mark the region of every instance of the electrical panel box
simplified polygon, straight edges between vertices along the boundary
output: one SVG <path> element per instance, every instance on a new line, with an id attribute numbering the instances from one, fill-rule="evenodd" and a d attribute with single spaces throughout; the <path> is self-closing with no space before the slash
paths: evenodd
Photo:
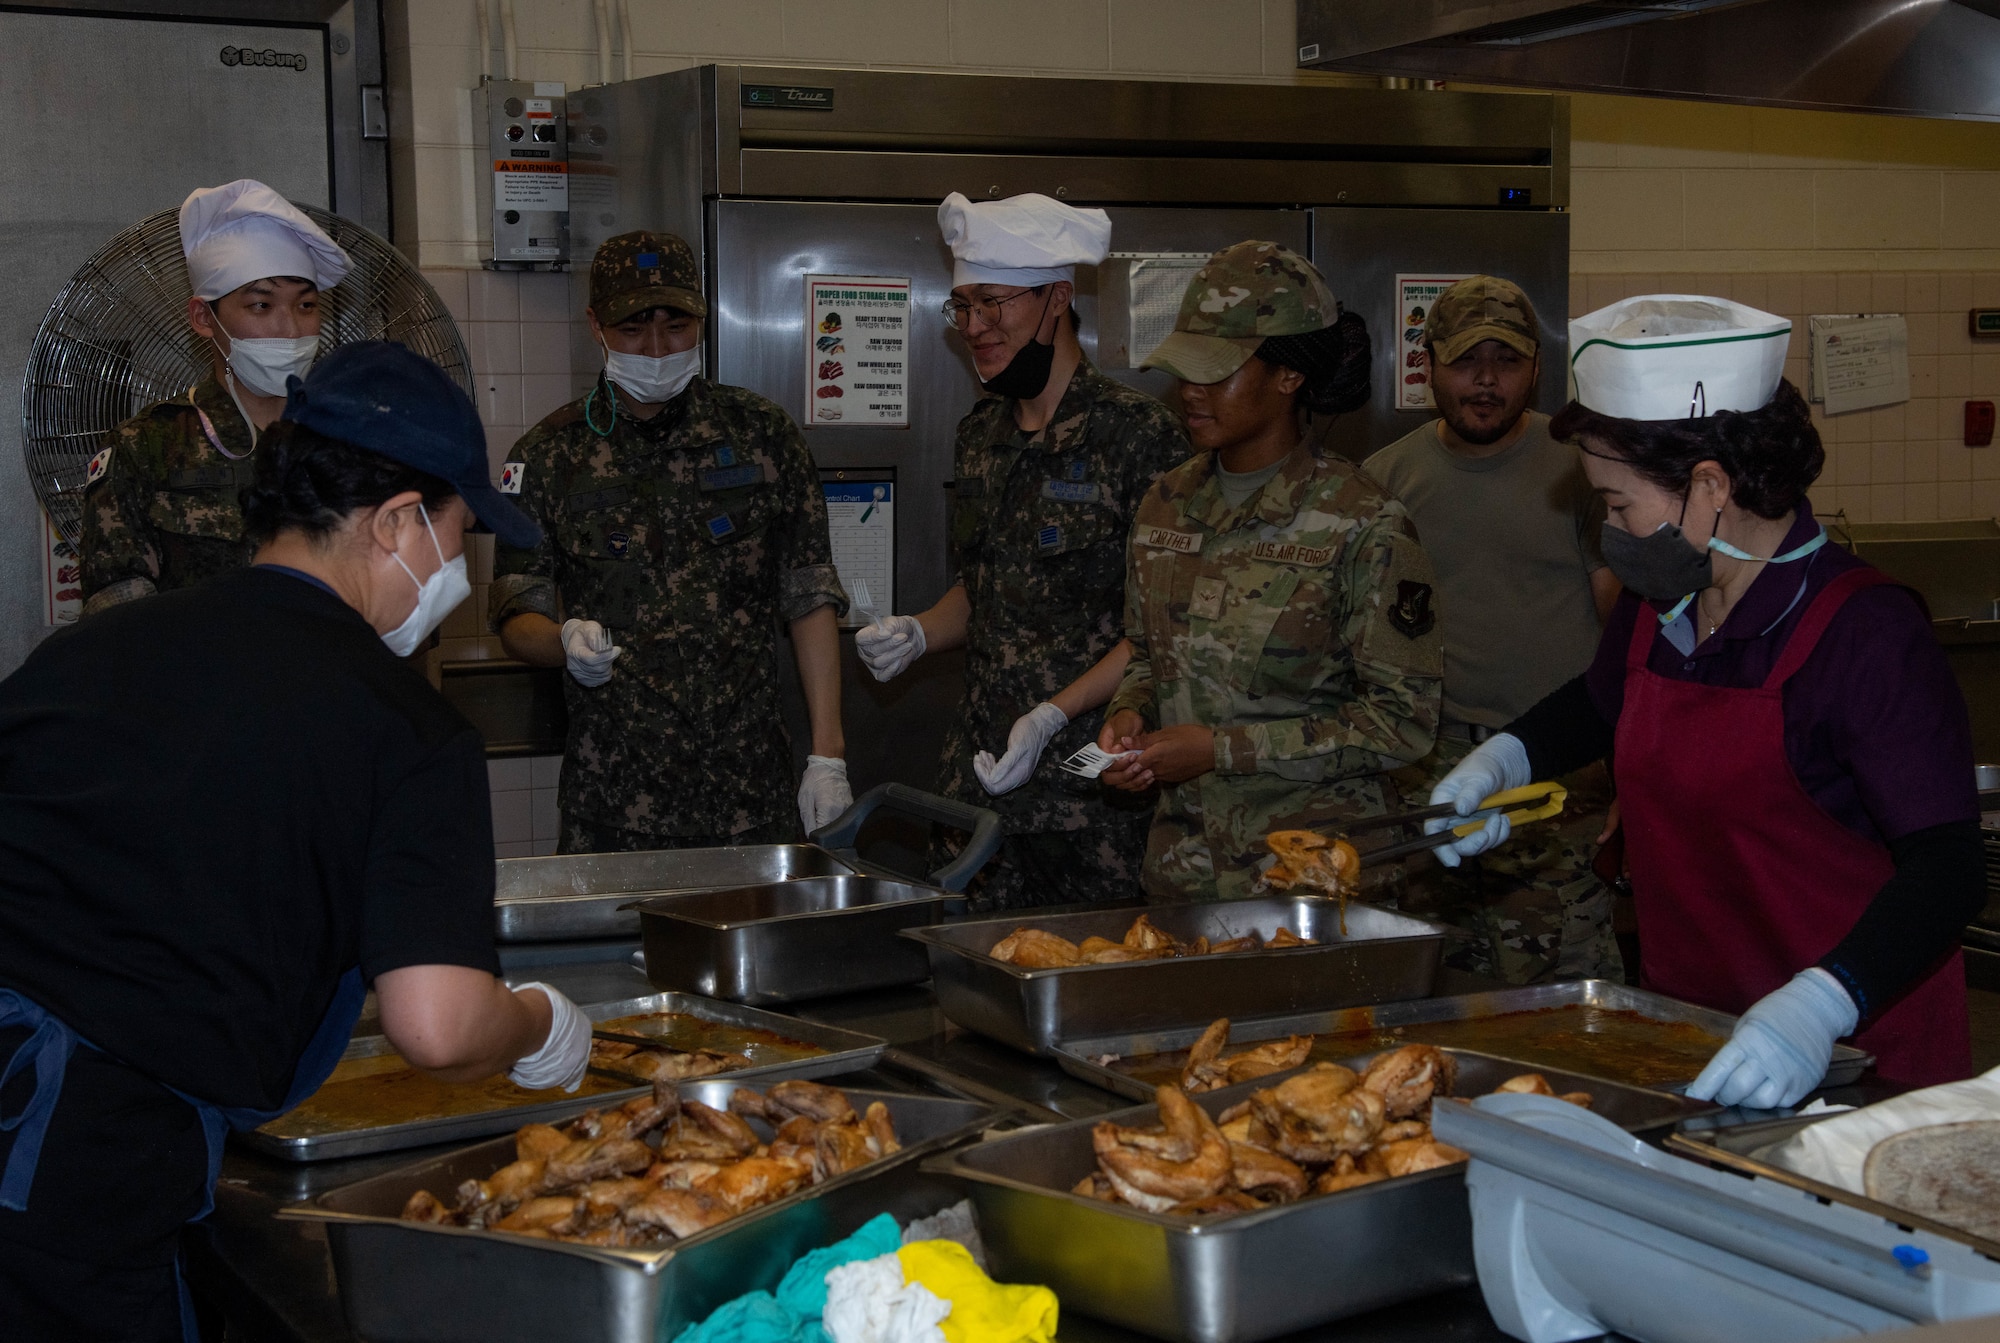
<path id="1" fill-rule="evenodd" d="M 488 222 L 486 264 L 496 269 L 564 269 L 570 257 L 568 119 L 564 84 L 488 79 L 475 95 L 476 109 L 484 114 L 490 171 L 478 173 L 481 210 Z"/>

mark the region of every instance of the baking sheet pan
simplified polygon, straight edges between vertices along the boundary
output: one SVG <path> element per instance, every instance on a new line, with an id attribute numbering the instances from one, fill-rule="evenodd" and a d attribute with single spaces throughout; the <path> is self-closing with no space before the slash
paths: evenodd
<path id="1" fill-rule="evenodd" d="M 1296 1034 L 1314 1034 L 1313 1060 L 1411 1042 L 1461 1046 L 1635 1086 L 1678 1090 L 1690 1083 L 1734 1027 L 1735 1017 L 1651 992 L 1602 980 L 1588 980 L 1331 1011 L 1232 1019 L 1229 1052 L 1265 1040 Z M 1070 1074 L 1116 1093 L 1137 1098 L 1150 1097 L 1155 1083 L 1177 1077 L 1186 1050 L 1209 1023 L 1169 1030 L 1123 1030 L 1065 1039 L 1050 1052 Z M 1872 1062 L 1872 1055 L 1837 1044 L 1824 1086 L 1848 1085 Z"/>
<path id="2" fill-rule="evenodd" d="M 817 845 L 783 844 L 551 856 L 496 860 L 495 929 L 500 943 L 639 937 L 639 917 L 619 907 L 649 895 L 743 886 L 815 876 L 839 875 L 855 871 L 851 865 Z"/>
<path id="3" fill-rule="evenodd" d="M 358 1126 L 316 1124 L 305 1107 L 239 1136 L 239 1140 L 256 1150 L 290 1161 L 319 1161 L 478 1138 L 515 1129 L 530 1122 L 553 1123 L 649 1090 L 650 1082 L 621 1084 L 593 1072 L 579 1095 L 506 1088 L 523 1101 L 451 1116 Z M 736 1031 L 769 1032 L 798 1049 L 754 1043 L 746 1047 L 754 1066 L 727 1074 L 730 1079 L 816 1078 L 863 1070 L 877 1062 L 887 1045 L 881 1038 L 683 993 L 661 993 L 579 1005 L 594 1023 L 662 1012 L 692 1017 L 718 1027 L 708 1047 L 746 1049 Z M 394 1055 L 385 1036 L 369 1036 L 351 1040 L 342 1062 Z M 696 1042 L 675 1039 L 666 1042 L 689 1048 Z"/>
<path id="4" fill-rule="evenodd" d="M 1963 1244 L 1996 1261 L 2000 1261 L 2000 1243 L 1834 1185 L 1828 1185 L 1759 1159 L 1759 1153 L 1789 1139 L 1808 1126 L 1843 1111 L 1719 1128 L 1690 1130 L 1669 1136 L 1665 1145 L 1671 1150 L 1704 1163 L 1798 1189 L 1826 1201 L 1844 1204 L 1903 1226 L 1924 1231 Z"/>
<path id="5" fill-rule="evenodd" d="M 1078 942 L 1092 935 L 1120 940 L 1137 915 L 1130 908 L 1069 913 L 1023 911 L 1004 918 L 907 930 L 903 935 L 925 943 L 935 995 L 946 1016 L 959 1025 L 1030 1052 L 1049 1053 L 1062 1041 L 1124 1031 L 1203 1027 L 1220 1015 L 1259 1016 L 1425 997 L 1433 988 L 1444 934 L 1436 925 L 1379 907 L 1349 902 L 1343 931 L 1338 902 L 1317 896 L 1275 895 L 1256 899 L 1148 907 L 1143 911 L 1157 927 L 1185 941 L 1204 935 L 1215 941 L 1256 933 L 1269 938 L 1280 926 L 1320 944 L 1315 946 L 1053 969 L 1026 969 L 993 959 L 987 952 L 1016 928 L 1030 925 Z"/>
<path id="6" fill-rule="evenodd" d="M 905 1149 L 890 1158 L 763 1207 L 686 1240 L 642 1250 L 601 1248 L 403 1221 L 396 1214 L 419 1187 L 446 1196 L 461 1180 L 485 1177 L 514 1158 L 511 1135 L 421 1161 L 282 1210 L 278 1216 L 324 1222 L 348 1323 L 359 1337 L 429 1343 L 545 1343 L 552 1339 L 591 1339 L 603 1343 L 657 1343 L 743 1292 L 772 1286 L 801 1253 L 836 1240 L 884 1210 L 903 1221 L 934 1212 L 964 1196 L 961 1189 L 920 1172 L 921 1159 L 982 1132 L 998 1114 L 990 1107 L 951 1098 L 843 1088 L 858 1109 L 877 1099 L 888 1105 Z M 681 1085 L 679 1094 L 723 1109 L 737 1082 L 717 1079 Z"/>
<path id="7" fill-rule="evenodd" d="M 1090 1132 L 1099 1119 L 1084 1119 L 1002 1136 L 928 1161 L 927 1168 L 971 1182 L 983 1238 L 1003 1279 L 1047 1283 L 1065 1307 L 1175 1343 L 1252 1343 L 1474 1281 L 1475 1272 L 1462 1164 L 1230 1217 L 1198 1220 L 1155 1214 L 1070 1193 L 1072 1185 L 1096 1168 Z M 1668 1125 L 1698 1108 L 1683 1099 L 1548 1069 L 1539 1069 L 1555 1089 L 1591 1091 L 1594 1110 L 1634 1131 Z M 1451 1049 L 1459 1061 L 1461 1093 L 1478 1094 L 1527 1069 L 1515 1061 Z M 1194 1097 L 1212 1116 L 1287 1073 Z M 1147 1105 L 1102 1117 L 1127 1126 L 1156 1123 L 1156 1107 Z"/>
<path id="8" fill-rule="evenodd" d="M 905 879 L 855 874 L 816 877 L 644 899 L 637 907 L 645 942 L 643 968 L 655 985 L 753 1005 L 767 1006 L 919 982 L 930 973 L 924 950 L 896 936 L 902 928 L 934 924 L 965 907 L 964 897 Z"/>

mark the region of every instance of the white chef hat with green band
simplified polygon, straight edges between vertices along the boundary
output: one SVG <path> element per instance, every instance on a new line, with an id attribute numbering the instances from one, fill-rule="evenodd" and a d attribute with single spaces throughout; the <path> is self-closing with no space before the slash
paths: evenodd
<path id="1" fill-rule="evenodd" d="M 1771 402 L 1782 378 L 1792 325 L 1789 320 L 1727 299 L 1698 295 L 1654 294 L 1625 299 L 1569 323 L 1573 395 L 1584 407 L 1610 417 L 1658 421 L 1711 415 L 1719 411 L 1755 411 Z"/>

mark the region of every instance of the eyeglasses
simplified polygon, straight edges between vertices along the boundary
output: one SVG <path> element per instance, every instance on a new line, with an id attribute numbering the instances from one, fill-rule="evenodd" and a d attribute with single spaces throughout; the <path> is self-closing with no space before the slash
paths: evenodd
<path id="1" fill-rule="evenodd" d="M 972 316 L 976 312 L 984 326 L 994 326 L 1000 321 L 1002 305 L 1038 292 L 1035 288 L 1024 288 L 1002 297 L 980 297 L 968 302 L 955 297 L 947 299 L 941 306 L 940 311 L 945 320 L 957 330 L 964 331 L 969 328 Z"/>

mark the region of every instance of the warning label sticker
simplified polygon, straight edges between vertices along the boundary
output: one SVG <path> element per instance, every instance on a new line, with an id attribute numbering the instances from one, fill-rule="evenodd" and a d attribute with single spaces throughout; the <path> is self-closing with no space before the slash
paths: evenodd
<path id="1" fill-rule="evenodd" d="M 494 160 L 494 199 L 496 207 L 508 209 L 566 211 L 568 207 L 567 165 L 563 163 L 531 160 Z"/>

